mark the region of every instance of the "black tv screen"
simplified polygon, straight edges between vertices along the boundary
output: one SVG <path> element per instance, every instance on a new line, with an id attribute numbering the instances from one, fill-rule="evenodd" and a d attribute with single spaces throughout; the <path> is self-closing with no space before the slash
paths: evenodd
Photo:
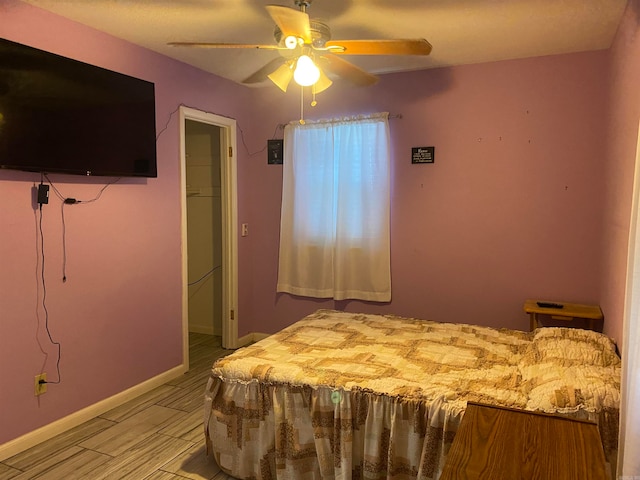
<path id="1" fill-rule="evenodd" d="M 100 176 L 157 177 L 154 84 L 149 82 L 3 39 L 0 39 L 0 168 L 5 168 L 38 172 Z"/>

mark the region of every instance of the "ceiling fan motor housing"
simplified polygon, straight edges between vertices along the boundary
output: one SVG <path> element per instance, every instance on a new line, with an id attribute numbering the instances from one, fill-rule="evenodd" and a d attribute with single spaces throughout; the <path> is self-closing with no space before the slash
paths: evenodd
<path id="1" fill-rule="evenodd" d="M 314 20 L 310 20 L 311 45 L 315 48 L 324 48 L 326 43 L 331 39 L 331 32 L 329 26 L 322 22 Z M 284 45 L 284 40 L 282 32 L 280 28 L 276 25 L 274 32 L 274 38 L 278 45 Z"/>

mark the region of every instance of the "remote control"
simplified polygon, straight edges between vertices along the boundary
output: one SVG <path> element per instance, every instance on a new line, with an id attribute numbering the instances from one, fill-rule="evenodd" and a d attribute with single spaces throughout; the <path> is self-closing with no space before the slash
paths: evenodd
<path id="1" fill-rule="evenodd" d="M 537 302 L 537 305 L 542 308 L 552 308 L 559 309 L 563 308 L 563 305 L 558 303 L 546 302 Z"/>

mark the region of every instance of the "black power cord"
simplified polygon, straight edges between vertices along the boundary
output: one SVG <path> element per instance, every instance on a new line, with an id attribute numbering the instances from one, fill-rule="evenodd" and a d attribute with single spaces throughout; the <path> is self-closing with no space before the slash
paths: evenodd
<path id="1" fill-rule="evenodd" d="M 42 298 L 42 305 L 45 316 L 45 329 L 51 344 L 57 346 L 58 353 L 56 363 L 57 377 L 57 381 L 51 381 L 39 380 L 39 384 L 51 383 L 52 384 L 57 384 L 61 383 L 60 363 L 61 361 L 61 343 L 54 340 L 49 327 L 49 313 L 46 304 L 47 291 L 46 287 L 45 270 L 45 260 L 44 237 L 42 223 L 43 225 L 43 216 L 42 205 L 48 203 L 48 194 L 47 197 L 47 201 L 45 201 L 40 192 L 48 190 L 48 186 L 44 185 L 41 178 L 41 183 L 38 190 L 39 218 L 38 226 L 40 235 L 41 269 L 41 281 L 43 293 Z M 47 187 L 45 190 L 43 186 Z"/>
<path id="2" fill-rule="evenodd" d="M 213 274 L 214 271 L 222 267 L 221 266 L 221 265 L 213 268 L 203 275 L 197 280 L 188 284 L 188 286 L 193 286 L 199 283 L 212 274 Z"/>
<path id="3" fill-rule="evenodd" d="M 64 206 L 82 203 L 91 203 L 97 201 L 105 190 L 111 185 L 119 181 L 120 177 L 108 183 L 101 188 L 96 196 L 89 200 L 83 201 L 68 197 L 63 196 L 46 174 L 41 173 L 41 181 L 38 187 L 38 200 L 39 218 L 38 227 L 40 236 L 41 264 L 41 279 L 43 292 L 42 305 L 45 316 L 45 329 L 51 344 L 57 346 L 58 353 L 56 363 L 57 381 L 38 380 L 40 385 L 47 384 L 57 384 L 61 383 L 61 372 L 60 368 L 61 358 L 61 343 L 54 340 L 49 327 L 49 315 L 46 303 L 47 289 L 46 291 L 45 268 L 45 258 L 43 225 L 43 215 L 42 204 L 48 204 L 49 196 L 49 185 L 44 184 L 45 177 L 55 193 L 61 201 L 61 209 L 63 240 L 63 275 L 62 280 L 66 283 L 66 226 L 64 214 Z"/>
<path id="4" fill-rule="evenodd" d="M 180 107 L 191 108 L 195 110 L 198 108 L 182 103 L 180 103 L 177 108 L 170 113 L 166 123 L 164 127 L 157 133 L 156 138 L 156 143 L 161 135 L 168 129 L 171 122 L 173 116 L 179 111 Z M 240 133 L 240 139 L 243 146 L 246 152 L 249 157 L 253 157 L 263 152 L 267 149 L 267 145 L 258 151 L 251 152 L 248 147 L 245 140 L 243 131 L 239 123 L 236 121 L 237 129 Z M 285 128 L 285 124 L 279 124 L 275 127 L 272 139 L 276 139 L 277 131 Z M 232 119 L 234 118 L 225 115 L 207 111 L 203 112 L 206 113 L 219 116 Z"/>
<path id="5" fill-rule="evenodd" d="M 66 271 L 67 256 L 66 247 L 66 225 L 64 209 L 66 205 L 86 204 L 96 202 L 107 188 L 121 180 L 120 177 L 104 185 L 98 192 L 94 198 L 87 200 L 81 200 L 63 195 L 47 175 L 48 174 L 43 174 L 56 195 L 61 201 L 62 240 L 63 259 L 62 272 L 62 280 L 65 284 L 67 280 Z"/>

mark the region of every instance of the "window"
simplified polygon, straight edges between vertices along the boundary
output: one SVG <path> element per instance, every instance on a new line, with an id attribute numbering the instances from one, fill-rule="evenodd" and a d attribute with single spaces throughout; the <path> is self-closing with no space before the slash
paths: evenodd
<path id="1" fill-rule="evenodd" d="M 373 301 L 389 301 L 391 297 L 389 220 L 390 174 L 388 113 L 369 116 L 289 125 L 285 128 L 285 142 L 279 266 L 277 291 L 299 295 L 340 300 L 349 298 Z"/>

